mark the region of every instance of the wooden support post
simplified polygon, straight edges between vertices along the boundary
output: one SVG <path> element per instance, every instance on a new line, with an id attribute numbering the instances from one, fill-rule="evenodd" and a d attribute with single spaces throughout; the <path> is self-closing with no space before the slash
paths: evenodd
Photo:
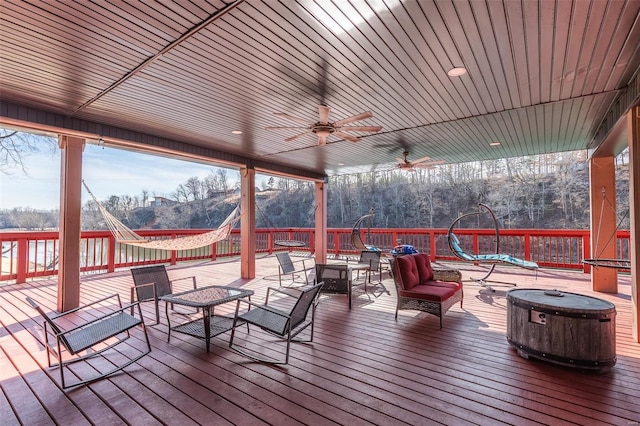
<path id="1" fill-rule="evenodd" d="M 326 263 L 327 259 L 327 182 L 315 182 L 315 202 L 317 207 L 315 210 L 315 244 L 314 246 L 316 263 Z"/>
<path id="2" fill-rule="evenodd" d="M 256 230 L 255 219 L 255 169 L 251 168 L 243 168 L 240 170 L 241 180 L 241 212 L 243 215 L 241 219 L 241 278 L 246 279 L 255 279 Z"/>
<path id="3" fill-rule="evenodd" d="M 62 312 L 79 307 L 80 298 L 80 248 L 81 226 L 81 190 L 82 168 L 82 152 L 84 148 L 84 139 L 69 136 L 61 135 L 59 141 L 61 152 L 61 163 L 59 229 L 59 248 L 58 298 L 57 309 Z"/>
<path id="4" fill-rule="evenodd" d="M 632 331 L 633 337 L 636 342 L 640 342 L 640 250 L 637 249 L 640 242 L 640 225 L 637 224 L 640 220 L 640 106 L 635 106 L 628 114 L 629 169 L 629 196 L 630 218 L 630 250 L 632 294 Z"/>
<path id="5" fill-rule="evenodd" d="M 615 234 L 617 222 L 616 209 L 615 168 L 615 158 L 611 157 L 596 157 L 590 159 L 590 208 L 591 252 L 588 258 L 616 258 L 616 239 Z M 617 280 L 617 270 L 613 268 L 596 267 L 592 268 L 591 281 L 592 290 L 609 293 L 617 293 L 618 289 Z"/>

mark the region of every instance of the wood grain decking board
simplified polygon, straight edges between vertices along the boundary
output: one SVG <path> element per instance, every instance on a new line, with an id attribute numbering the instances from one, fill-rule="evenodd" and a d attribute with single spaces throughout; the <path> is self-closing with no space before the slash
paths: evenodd
<path id="1" fill-rule="evenodd" d="M 46 367 L 46 354 L 41 343 L 41 321 L 24 299 L 28 294 L 42 304 L 47 312 L 56 308 L 57 281 L 43 280 L 0 287 L 0 413 L 3 425 L 26 424 L 224 424 L 399 425 L 435 424 L 456 425 L 631 425 L 640 423 L 640 407 L 636 400 L 640 390 L 640 345 L 631 339 L 630 276 L 620 275 L 620 294 L 591 293 L 588 274 L 544 269 L 538 273 L 502 267 L 494 275 L 498 281 L 518 282 L 518 288 L 552 288 L 600 297 L 616 304 L 617 365 L 607 374 L 586 373 L 519 357 L 506 341 L 506 292 L 510 287 L 496 285 L 496 293 L 466 281 L 463 308 L 456 304 L 445 316 L 442 330 L 437 317 L 415 311 L 402 311 L 395 321 L 395 287 L 385 273 L 382 287 L 370 288 L 369 297 L 360 288 L 354 291 L 352 310 L 347 309 L 346 295 L 323 296 L 318 309 L 313 343 L 292 343 L 289 366 L 273 366 L 252 362 L 228 348 L 228 332 L 212 340 L 211 354 L 204 351 L 204 341 L 175 332 L 167 343 L 168 326 L 161 305 L 161 324 L 147 328 L 153 352 L 117 375 L 64 393 L 59 389 L 59 371 Z M 256 280 L 239 280 L 239 261 L 230 261 L 181 264 L 167 268 L 171 279 L 196 275 L 199 286 L 218 284 L 249 288 L 256 292 L 252 300 L 262 301 L 268 286 L 278 287 L 277 281 L 262 278 L 278 274 L 275 257 L 258 258 Z M 127 303 L 131 278 L 128 270 L 82 277 L 81 298 L 83 303 L 117 292 Z M 81 377 L 126 359 L 145 346 L 142 334 L 137 331 L 121 348 L 104 358 L 73 367 Z M 284 346 L 273 337 L 253 327 L 248 338 L 244 327 L 237 332 L 238 341 L 262 352 L 283 354 Z M 464 278 L 483 274 L 479 267 L 453 263 L 445 265 L 461 268 Z M 152 303 L 142 303 L 144 317 L 153 323 L 154 311 Z M 234 303 L 215 308 L 217 313 L 233 314 Z M 85 312 L 76 321 L 89 318 L 98 312 Z"/>

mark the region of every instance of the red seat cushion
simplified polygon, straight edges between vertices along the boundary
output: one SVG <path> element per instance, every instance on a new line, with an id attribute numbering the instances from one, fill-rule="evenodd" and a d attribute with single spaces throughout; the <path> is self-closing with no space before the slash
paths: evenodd
<path id="1" fill-rule="evenodd" d="M 400 278 L 400 283 L 404 290 L 410 290 L 420 284 L 420 278 L 416 263 L 413 255 L 399 256 L 395 260 L 395 272 Z"/>
<path id="2" fill-rule="evenodd" d="M 427 285 L 444 287 L 451 288 L 456 290 L 462 288 L 462 283 L 457 282 L 443 281 L 441 281 L 433 280 L 423 284 Z"/>
<path id="3" fill-rule="evenodd" d="M 403 290 L 399 291 L 400 296 L 415 299 L 419 299 L 437 302 L 441 302 L 446 300 L 451 297 L 456 293 L 457 289 L 446 286 L 434 285 L 419 285 L 409 290 Z"/>
<path id="4" fill-rule="evenodd" d="M 420 279 L 420 283 L 423 284 L 429 281 L 433 281 L 434 276 L 430 261 L 429 255 L 425 253 L 420 253 L 412 255 L 415 259 Z"/>

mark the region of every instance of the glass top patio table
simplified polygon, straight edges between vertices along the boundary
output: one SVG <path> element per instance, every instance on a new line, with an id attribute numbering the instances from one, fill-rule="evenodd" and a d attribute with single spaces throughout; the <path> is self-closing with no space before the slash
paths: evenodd
<path id="1" fill-rule="evenodd" d="M 229 330 L 233 327 L 233 317 L 218 315 L 214 315 L 214 307 L 226 303 L 245 297 L 249 297 L 255 293 L 251 290 L 241 289 L 232 287 L 220 286 L 209 286 L 164 296 L 160 298 L 167 304 L 187 306 L 202 309 L 203 313 L 202 318 L 197 318 L 182 324 L 179 324 L 172 327 L 168 309 L 165 308 L 169 328 L 168 337 L 169 342 L 172 331 L 178 332 L 204 339 L 207 352 L 210 350 L 210 338 L 216 336 Z"/>

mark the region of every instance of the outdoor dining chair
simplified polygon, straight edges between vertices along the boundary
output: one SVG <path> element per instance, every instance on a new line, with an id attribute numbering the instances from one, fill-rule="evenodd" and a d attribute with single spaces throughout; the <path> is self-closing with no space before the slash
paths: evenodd
<path id="1" fill-rule="evenodd" d="M 160 265 L 155 265 L 136 268 L 130 270 L 135 285 L 131 289 L 131 304 L 136 300 L 140 302 L 149 301 L 153 301 L 155 305 L 156 325 L 160 323 L 159 306 L 159 299 L 163 296 L 173 293 L 173 283 L 183 280 L 191 280 L 193 285 L 193 289 L 197 289 L 196 277 L 192 276 L 170 280 L 164 264 Z"/>
<path id="2" fill-rule="evenodd" d="M 279 289 L 268 287 L 264 304 L 258 304 L 245 299 L 238 299 L 229 343 L 229 347 L 239 353 L 253 360 L 273 364 L 287 364 L 289 359 L 290 345 L 291 341 L 300 342 L 313 342 L 315 311 L 319 300 L 318 295 L 324 283 L 320 283 L 296 288 Z M 264 355 L 253 354 L 254 350 L 249 349 L 246 345 L 242 348 L 234 344 L 236 333 L 236 326 L 243 324 L 259 326 L 264 331 L 286 340 L 286 351 L 284 362 L 275 358 Z M 309 340 L 295 339 L 296 336 L 310 326 L 310 335 Z M 240 307 L 243 303 L 248 305 L 249 309 L 245 312 L 240 313 Z M 308 318 L 308 313 L 311 308 L 311 319 Z M 279 296 L 275 301 L 273 295 Z M 247 330 L 247 339 L 249 334 Z"/>

